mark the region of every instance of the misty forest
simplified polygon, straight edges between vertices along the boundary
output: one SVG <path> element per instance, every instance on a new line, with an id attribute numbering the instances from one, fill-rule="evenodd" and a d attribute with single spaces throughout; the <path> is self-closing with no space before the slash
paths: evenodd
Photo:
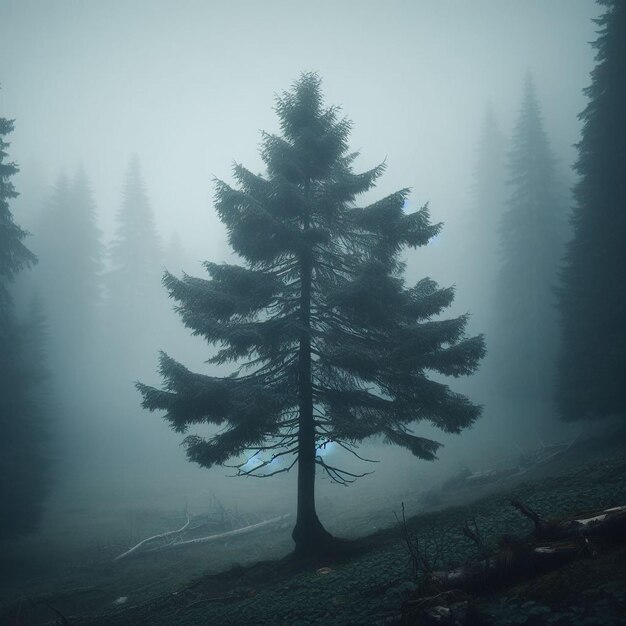
<path id="1" fill-rule="evenodd" d="M 0 624 L 163 625 L 375 625 L 626 624 L 626 2 L 622 0 L 428 0 L 287 2 L 0 0 Z"/>

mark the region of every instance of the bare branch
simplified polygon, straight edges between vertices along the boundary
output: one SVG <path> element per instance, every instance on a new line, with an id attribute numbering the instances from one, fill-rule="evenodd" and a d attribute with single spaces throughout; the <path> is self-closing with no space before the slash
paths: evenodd
<path id="1" fill-rule="evenodd" d="M 332 441 L 353 455 L 360 460 L 366 462 L 375 463 L 379 463 L 380 460 L 371 459 L 364 457 L 360 456 L 350 445 L 345 443 L 340 440 L 335 439 Z"/>
<path id="2" fill-rule="evenodd" d="M 125 552 L 117 556 L 114 560 L 119 560 L 128 556 L 132 554 L 142 547 L 148 543 L 156 540 L 161 539 L 184 532 L 189 526 L 190 522 L 190 518 L 187 512 L 186 517 L 186 522 L 180 529 L 163 533 L 158 534 L 150 537 L 141 541 L 137 544 Z"/>
<path id="3" fill-rule="evenodd" d="M 336 467 L 328 464 L 324 461 L 322 457 L 318 455 L 314 461 L 319 465 L 321 465 L 331 479 L 339 484 L 346 485 L 354 482 L 359 478 L 363 477 L 372 473 L 373 472 L 367 472 L 360 474 L 356 474 Z"/>
<path id="4" fill-rule="evenodd" d="M 259 450 L 245 461 L 241 463 L 233 465 L 223 464 L 226 467 L 237 470 L 236 476 L 251 476 L 255 475 L 262 477 L 270 476 L 285 470 L 276 471 L 270 474 L 257 475 L 256 473 L 263 468 L 266 467 L 272 463 L 277 459 L 288 454 L 297 454 L 298 450 L 297 446 L 282 451 L 278 453 L 273 454 L 271 458 L 261 462 L 248 470 L 243 471 L 242 468 L 244 467 L 262 451 Z"/>
<path id="5" fill-rule="evenodd" d="M 471 528 L 468 520 L 465 520 L 462 526 L 462 533 L 470 540 L 475 543 L 479 556 L 484 556 L 485 552 L 485 547 L 484 542 L 476 522 L 475 518 L 472 518 L 473 529 Z"/>
<path id="6" fill-rule="evenodd" d="M 282 473 L 286 473 L 290 471 L 293 467 L 297 461 L 297 457 L 290 465 L 268 473 L 260 474 L 253 473 L 245 474 L 239 474 L 239 476 L 247 476 L 253 478 L 268 478 L 276 475 Z"/>

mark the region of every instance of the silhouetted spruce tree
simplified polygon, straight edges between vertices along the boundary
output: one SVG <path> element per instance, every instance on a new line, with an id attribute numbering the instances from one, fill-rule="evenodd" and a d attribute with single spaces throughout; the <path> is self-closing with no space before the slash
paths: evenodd
<path id="1" fill-rule="evenodd" d="M 526 432 L 531 428 L 540 433 L 553 414 L 553 390 L 558 331 L 554 294 L 560 257 L 562 253 L 562 230 L 560 225 L 564 209 L 554 160 L 543 124 L 532 78 L 528 75 L 525 82 L 522 106 L 514 130 L 508 164 L 510 193 L 500 225 L 501 263 L 498 279 L 495 306 L 496 324 L 490 342 L 500 394 L 507 402 L 520 428 Z"/>
<path id="2" fill-rule="evenodd" d="M 6 150 L 10 144 L 4 138 L 14 130 L 14 121 L 4 118 L 0 118 L 0 279 L 0 304 L 4 312 L 10 309 L 10 298 L 7 288 L 8 282 L 13 280 L 16 274 L 22 269 L 36 263 L 36 256 L 22 243 L 27 233 L 15 223 L 8 202 L 18 196 L 11 179 L 19 170 L 15 163 L 6 161 L 8 154 Z"/>
<path id="3" fill-rule="evenodd" d="M 127 361 L 135 355 L 139 358 L 151 347 L 154 352 L 157 348 L 156 339 L 160 318 L 157 313 L 164 298 L 160 279 L 163 271 L 163 256 L 152 210 L 141 175 L 139 157 L 133 156 L 130 162 L 122 191 L 122 203 L 117 215 L 117 228 L 115 238 L 110 246 L 109 253 L 112 269 L 106 276 L 107 296 L 106 316 L 107 336 L 115 335 L 117 349 L 123 349 L 127 356 L 125 364 L 134 368 L 136 364 Z M 149 315 L 146 311 L 146 304 L 155 308 Z M 135 379 L 138 372 L 134 371 Z"/>
<path id="4" fill-rule="evenodd" d="M 297 554 L 306 555 L 332 545 L 331 537 L 317 517 L 314 491 L 316 464 L 338 483 L 352 481 L 357 474 L 329 464 L 318 452 L 329 441 L 350 450 L 367 436 L 382 435 L 387 442 L 403 446 L 422 459 L 433 459 L 440 444 L 412 433 L 411 425 L 424 419 L 447 432 L 457 432 L 473 423 L 481 409 L 442 383 L 428 379 L 429 370 L 453 376 L 472 374 L 484 352 L 482 337 L 465 338 L 466 316 L 445 320 L 432 320 L 453 300 L 453 289 L 441 289 L 428 277 L 409 289 L 404 285 L 399 254 L 406 247 L 424 246 L 441 228 L 430 223 L 427 207 L 408 215 L 402 209 L 409 190 L 403 189 L 362 209 L 355 204 L 356 198 L 373 187 L 385 165 L 358 174 L 351 167 L 357 154 L 348 152 L 349 121 L 338 118 L 338 108 L 324 108 L 318 76 L 306 73 L 276 103 L 282 136 L 263 134 L 261 154 L 267 168 L 267 176 L 254 175 L 239 164 L 234 167 L 237 189 L 217 180 L 216 209 L 228 232 L 230 245 L 245 261 L 246 267 L 205 262 L 211 280 L 184 276 L 181 280 L 167 273 L 163 279 L 189 329 L 221 347 L 211 362 L 244 361 L 246 368 L 225 379 L 193 373 L 163 353 L 160 366 L 166 388 L 158 389 L 139 384 L 145 409 L 164 410 L 174 430 L 185 432 L 196 423 L 213 423 L 223 428 L 208 440 L 192 434 L 185 439 L 188 458 L 206 467 L 225 463 L 234 456 L 242 461 L 236 464 L 240 474 L 271 475 L 298 465 L 297 519 L 293 533 Z M 245 453 L 257 453 L 263 461 L 247 470 Z M 270 463 L 279 458 L 286 459 L 284 467 L 274 470 Z"/>
<path id="5" fill-rule="evenodd" d="M 101 376 L 96 368 L 102 364 L 102 354 L 98 353 L 97 335 L 100 330 L 99 320 L 102 291 L 102 261 L 103 249 L 97 224 L 93 196 L 85 173 L 80 169 L 72 180 L 60 175 L 48 196 L 34 225 L 33 247 L 41 261 L 33 274 L 33 282 L 42 302 L 48 327 L 46 344 L 50 377 L 49 385 L 54 394 L 55 424 L 54 433 L 58 443 L 59 462 L 54 471 L 62 479 L 64 474 L 73 475 L 93 460 L 93 446 L 102 442 L 96 427 L 99 403 L 94 401 L 96 386 L 102 386 Z"/>
<path id="6" fill-rule="evenodd" d="M 58 375 L 63 369 L 71 379 L 77 371 L 84 372 L 93 354 L 93 343 L 98 330 L 97 313 L 101 301 L 102 289 L 103 248 L 100 231 L 97 225 L 95 204 L 88 179 L 81 168 L 70 182 L 64 175 L 59 176 L 45 205 L 35 231 L 34 244 L 41 262 L 37 272 L 39 289 L 50 326 L 50 340 L 54 373 Z"/>
<path id="7" fill-rule="evenodd" d="M 625 415 L 623 399 L 626 379 L 626 253 L 626 75 L 626 3 L 616 0 L 601 0 L 607 11 L 597 22 L 600 27 L 599 36 L 595 43 L 597 64 L 592 73 L 592 83 L 585 91 L 590 101 L 579 117 L 583 122 L 582 139 L 578 146 L 579 153 L 576 168 L 580 178 L 575 188 L 575 201 L 571 218 L 574 235 L 567 248 L 560 292 L 560 309 L 562 317 L 562 342 L 559 362 L 558 403 L 562 419 L 598 418 L 613 415 Z"/>
<path id="8" fill-rule="evenodd" d="M 484 327 L 487 322 L 491 322 L 494 296 L 494 285 L 497 272 L 499 244 L 498 228 L 504 212 L 506 203 L 506 164 L 505 141 L 492 108 L 488 107 L 483 118 L 474 168 L 474 179 L 471 200 L 471 205 L 456 227 L 462 229 L 459 246 L 462 256 L 459 271 L 463 273 L 463 280 L 458 282 L 471 292 L 474 303 L 472 309 L 472 323 Z"/>
<path id="9" fill-rule="evenodd" d="M 154 294 L 155 290 L 159 290 L 162 270 L 162 252 L 152 210 L 145 189 L 140 170 L 140 163 L 137 156 L 133 156 L 130 162 L 122 193 L 122 204 L 117 216 L 118 225 L 115 238 L 110 247 L 110 257 L 113 269 L 108 276 L 107 282 L 116 307 L 135 304 Z M 141 318 L 145 320 L 145 311 L 140 311 Z"/>
<path id="10" fill-rule="evenodd" d="M 39 353 L 30 349 L 40 342 L 40 325 L 35 323 L 21 326 L 16 318 L 9 286 L 19 271 L 34 264 L 37 259 L 23 243 L 26 233 L 15 223 L 8 202 L 18 195 L 10 178 L 19 171 L 16 164 L 6 161 L 8 144 L 3 138 L 13 130 L 13 121 L 0 117 L 0 540 L 33 531 L 39 523 L 47 490 L 46 430 L 40 392 L 42 365 Z"/>

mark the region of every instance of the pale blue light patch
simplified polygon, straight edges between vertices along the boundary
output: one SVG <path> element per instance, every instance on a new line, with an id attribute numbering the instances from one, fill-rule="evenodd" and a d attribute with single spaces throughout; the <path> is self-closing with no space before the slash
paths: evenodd
<path id="1" fill-rule="evenodd" d="M 271 457 L 265 459 L 257 455 L 255 455 L 249 459 L 241 468 L 241 471 L 248 472 L 256 468 Z M 280 459 L 273 459 L 270 463 L 262 468 L 262 472 L 265 471 L 273 471 L 281 466 Z"/>
<path id="2" fill-rule="evenodd" d="M 317 455 L 323 458 L 325 458 L 332 454 L 333 452 L 337 451 L 338 447 L 336 443 L 332 442 L 328 442 L 319 447 L 317 451 Z"/>

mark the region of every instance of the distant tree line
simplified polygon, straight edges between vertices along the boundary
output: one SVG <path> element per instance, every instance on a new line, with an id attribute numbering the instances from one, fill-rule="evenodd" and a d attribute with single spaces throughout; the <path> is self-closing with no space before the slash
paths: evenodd
<path id="1" fill-rule="evenodd" d="M 558 348 L 558 323 L 554 291 L 566 237 L 566 198 L 544 125 L 532 76 L 528 74 L 525 80 L 521 105 L 508 148 L 492 111 L 488 111 L 481 132 L 475 177 L 475 193 L 465 233 L 466 241 L 463 250 L 467 260 L 464 277 L 475 290 L 476 317 L 488 330 L 487 341 L 489 357 L 483 380 L 488 387 L 486 394 L 498 407 L 499 419 L 508 424 L 512 438 L 539 438 L 555 420 L 554 396 L 555 366 Z"/>
<path id="2" fill-rule="evenodd" d="M 33 233 L 28 249 L 23 242 L 29 233 L 15 223 L 9 203 L 18 196 L 11 179 L 19 171 L 16 164 L 8 161 L 8 142 L 4 139 L 13 129 L 13 121 L 0 118 L 0 540 L 31 531 L 38 526 L 51 485 L 74 475 L 81 468 L 88 473 L 99 456 L 112 458 L 111 449 L 105 450 L 103 436 L 112 426 L 138 407 L 131 382 L 147 364 L 144 353 L 148 345 L 157 346 L 156 335 L 162 331 L 167 302 L 160 283 L 166 257 L 157 234 L 153 213 L 142 180 L 138 157 L 132 157 L 123 187 L 116 234 L 110 246 L 103 245 L 93 193 L 85 171 L 80 168 L 72 178 L 61 175 L 43 198 L 29 192 L 21 208 L 30 215 Z M 121 432 L 120 441 L 129 440 L 128 448 L 138 445 L 137 438 Z M 177 259 L 169 255 L 176 268 L 182 264 L 180 246 Z M 117 363 L 114 369 L 102 365 Z M 132 420 L 126 422 L 132 433 Z"/>
<path id="3" fill-rule="evenodd" d="M 42 517 L 44 500 L 49 488 L 48 472 L 50 459 L 46 444 L 49 436 L 48 415 L 44 390 L 45 364 L 42 352 L 45 339 L 45 325 L 38 304 L 34 301 L 28 314 L 21 318 L 16 314 L 12 290 L 14 281 L 19 272 L 31 267 L 38 261 L 24 243 L 27 233 L 14 221 L 9 202 L 18 195 L 11 179 L 18 171 L 17 165 L 8 160 L 8 143 L 5 138 L 14 130 L 13 120 L 0 117 L 0 539 L 10 538 L 34 530 Z"/>
<path id="4" fill-rule="evenodd" d="M 626 257 L 623 244 L 626 227 L 626 188 L 623 181 L 626 168 L 626 65 L 626 4 L 615 0 L 600 0 L 607 10 L 598 21 L 597 59 L 590 86 L 584 90 L 590 101 L 579 117 L 584 122 L 575 170 L 578 176 L 568 223 L 568 199 L 546 134 L 532 77 L 526 77 L 523 99 L 508 151 L 492 111 L 486 115 L 479 144 L 472 209 L 465 217 L 463 257 L 464 277 L 477 291 L 476 317 L 490 330 L 487 339 L 489 354 L 487 370 L 491 395 L 502 399 L 499 409 L 517 432 L 530 429 L 541 434 L 557 416 L 566 421 L 624 415 L 621 390 L 626 380 Z"/>
<path id="5" fill-rule="evenodd" d="M 558 405 L 563 419 L 599 418 L 625 414 L 623 398 L 626 379 L 626 231 L 626 79 L 626 3 L 621 0 L 601 0 L 607 11 L 598 21 L 599 36 L 595 43 L 597 65 L 593 71 L 591 85 L 584 91 L 590 100 L 580 116 L 583 125 L 576 166 L 579 180 L 574 190 L 575 202 L 571 217 L 573 237 L 568 244 L 559 293 L 559 305 L 562 325 L 557 394 Z"/>

